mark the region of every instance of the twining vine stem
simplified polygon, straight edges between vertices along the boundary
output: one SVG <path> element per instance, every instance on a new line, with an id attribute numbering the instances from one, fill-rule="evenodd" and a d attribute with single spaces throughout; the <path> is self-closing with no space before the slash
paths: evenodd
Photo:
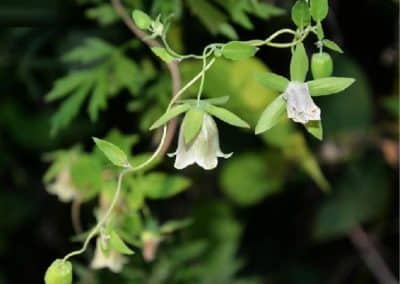
<path id="1" fill-rule="evenodd" d="M 172 90 L 173 94 L 166 112 L 168 112 L 182 94 L 200 79 L 200 84 L 197 96 L 197 101 L 199 104 L 203 90 L 206 73 L 216 61 L 215 55 L 207 64 L 207 59 L 218 49 L 223 49 L 224 44 L 214 43 L 205 47 L 202 55 L 180 55 L 171 49 L 168 44 L 164 33 L 161 37 L 162 44 L 139 29 L 132 20 L 125 8 L 119 0 L 111 0 L 111 3 L 116 11 L 121 17 L 128 28 L 142 41 L 150 47 L 163 47 L 178 59 L 167 63 L 167 66 L 171 76 L 172 82 Z M 118 175 L 117 187 L 111 203 L 105 214 L 90 232 L 81 248 L 66 255 L 62 260 L 65 261 L 72 257 L 83 253 L 87 248 L 90 242 L 99 232 L 107 222 L 111 215 L 119 199 L 121 193 L 123 177 L 127 174 L 141 170 L 150 164 L 156 159 L 167 151 L 174 135 L 177 125 L 176 120 L 171 120 L 173 121 L 163 127 L 160 142 L 156 150 L 151 157 L 141 164 L 134 167 L 128 164 Z M 300 31 L 296 31 L 289 29 L 283 29 L 276 32 L 264 40 L 255 40 L 245 42 L 255 46 L 260 46 L 265 45 L 278 48 L 288 48 L 293 47 L 304 40 L 312 30 L 313 32 L 315 27 L 309 26 L 304 30 Z M 178 61 L 191 58 L 203 60 L 202 70 L 183 87 L 181 89 L 181 79 Z M 272 41 L 282 34 L 289 34 L 294 36 L 292 42 L 286 43 L 276 43 Z"/>

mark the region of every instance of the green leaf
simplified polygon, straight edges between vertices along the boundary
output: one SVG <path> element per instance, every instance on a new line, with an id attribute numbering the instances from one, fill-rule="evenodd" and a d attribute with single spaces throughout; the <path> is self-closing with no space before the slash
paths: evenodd
<path id="1" fill-rule="evenodd" d="M 309 7 L 305 0 L 298 0 L 295 4 L 292 9 L 292 19 L 295 24 L 301 29 L 302 29 L 310 24 L 311 20 L 310 11 Z"/>
<path id="2" fill-rule="evenodd" d="M 327 77 L 329 78 L 324 78 L 311 81 L 307 83 L 309 88 L 310 94 L 313 96 L 322 96 L 329 95 L 341 92 L 351 86 L 355 81 L 353 78 L 335 77 Z"/>
<path id="3" fill-rule="evenodd" d="M 94 122 L 97 120 L 99 112 L 104 109 L 107 105 L 108 87 L 107 73 L 103 71 L 104 72 L 100 72 L 97 78 L 93 92 L 90 99 L 88 107 L 89 115 L 92 121 Z"/>
<path id="4" fill-rule="evenodd" d="M 204 112 L 201 110 L 197 108 L 191 108 L 186 114 L 182 123 L 183 123 L 183 131 L 185 143 L 188 144 L 197 136 L 200 131 L 202 127 L 203 121 Z"/>
<path id="5" fill-rule="evenodd" d="M 223 192 L 232 200 L 239 205 L 244 206 L 248 206 L 253 205 L 261 201 L 265 198 L 282 190 L 283 172 L 283 161 L 281 155 L 273 155 L 273 154 L 265 156 L 259 153 L 249 153 L 236 156 L 228 160 L 222 170 L 220 181 Z"/>
<path id="6" fill-rule="evenodd" d="M 179 115 L 185 112 L 190 109 L 190 105 L 188 104 L 182 104 L 172 108 L 167 112 L 160 117 L 150 128 L 150 130 L 153 130 L 165 124 L 170 120 Z"/>
<path id="7" fill-rule="evenodd" d="M 190 180 L 184 177 L 179 176 L 175 175 L 167 175 L 163 173 L 151 173 L 137 180 L 136 183 L 137 187 L 145 192 L 146 197 L 152 199 L 166 199 L 176 195 L 187 189 L 191 184 Z"/>
<path id="8" fill-rule="evenodd" d="M 206 104 L 204 108 L 206 112 L 210 114 L 231 125 L 238 127 L 246 128 L 250 128 L 249 124 L 244 121 L 235 114 L 223 108 L 218 107 L 211 104 Z"/>
<path id="9" fill-rule="evenodd" d="M 82 71 L 78 72 L 74 72 L 56 81 L 53 88 L 46 96 L 46 101 L 49 102 L 65 97 L 67 95 L 71 92 L 75 90 L 79 87 L 84 83 L 88 81 L 88 79 L 92 78 L 92 73 L 87 71 Z"/>
<path id="10" fill-rule="evenodd" d="M 296 47 L 294 52 L 292 56 L 290 67 L 291 81 L 293 81 L 304 82 L 306 78 L 309 68 L 309 60 L 305 49 L 303 43 L 299 43 Z"/>
<path id="11" fill-rule="evenodd" d="M 80 192 L 80 197 L 82 201 L 87 201 L 94 197 L 101 189 L 102 185 L 101 172 L 102 174 L 102 165 L 96 157 L 90 155 L 82 154 L 77 160 L 73 162 L 71 166 L 70 173 L 71 179 L 74 185 Z"/>
<path id="12" fill-rule="evenodd" d="M 155 55 L 156 55 L 165 62 L 168 63 L 173 62 L 171 61 L 176 60 L 176 58 L 175 58 L 170 54 L 168 52 L 165 48 L 159 47 L 152 47 L 151 49 Z"/>
<path id="13" fill-rule="evenodd" d="M 280 120 L 285 111 L 286 106 L 286 102 L 283 97 L 284 96 L 280 95 L 270 104 L 268 105 L 262 114 L 256 126 L 255 131 L 257 135 L 262 133 L 270 129 L 276 125 Z"/>
<path id="14" fill-rule="evenodd" d="M 86 10 L 85 14 L 89 19 L 96 20 L 99 24 L 101 26 L 107 26 L 116 22 L 120 19 L 119 15 L 116 11 L 111 4 L 105 3 L 104 3 L 88 9 Z"/>
<path id="15" fill-rule="evenodd" d="M 258 49 L 256 47 L 243 42 L 233 41 L 234 42 L 230 42 L 223 47 L 222 51 L 222 55 L 226 58 L 232 60 L 240 60 L 247 59 L 253 56 L 254 56 Z"/>
<path id="16" fill-rule="evenodd" d="M 91 82 L 87 82 L 87 83 L 81 86 L 70 96 L 63 102 L 61 106 L 57 111 L 51 118 L 51 135 L 57 134 L 59 130 L 67 126 L 78 113 L 80 108 L 88 94 L 90 90 L 91 86 Z"/>
<path id="17" fill-rule="evenodd" d="M 107 42 L 99 38 L 88 38 L 81 44 L 69 51 L 65 55 L 61 56 L 63 61 L 69 63 L 80 63 L 85 64 L 107 58 L 112 55 L 113 52 L 116 51 L 116 48 Z"/>
<path id="18" fill-rule="evenodd" d="M 186 227 L 191 225 L 193 223 L 192 219 L 184 219 L 182 220 L 172 220 L 168 221 L 160 227 L 160 232 L 163 234 L 169 234 Z"/>
<path id="19" fill-rule="evenodd" d="M 311 14 L 311 15 L 315 21 L 319 22 L 323 20 L 327 17 L 329 11 L 328 0 L 311 0 L 310 6 Z"/>
<path id="20" fill-rule="evenodd" d="M 334 42 L 328 39 L 324 39 L 326 40 L 323 40 L 323 45 L 328 48 L 341 54 L 345 53 L 344 52 L 340 46 Z"/>
<path id="21" fill-rule="evenodd" d="M 255 75 L 256 78 L 258 82 L 259 82 L 266 87 L 274 91 L 283 92 L 287 89 L 288 84 L 290 83 L 289 80 L 284 77 L 277 74 L 270 72 L 266 72 L 268 73 L 259 73 Z"/>
<path id="22" fill-rule="evenodd" d="M 350 168 L 343 170 L 344 176 L 335 181 L 335 189 L 329 199 L 325 200 L 320 207 L 314 224 L 313 233 L 313 237 L 319 241 L 325 241 L 332 240 L 344 237 L 352 230 L 364 222 L 371 222 L 381 220 L 385 216 L 390 199 L 392 186 L 388 183 L 389 179 L 384 164 L 370 158 L 360 162 L 352 164 Z"/>
<path id="23" fill-rule="evenodd" d="M 115 165 L 121 167 L 129 167 L 129 164 L 127 156 L 120 148 L 113 144 L 107 141 L 99 139 L 94 137 L 93 139 L 97 146 L 110 161 Z"/>
<path id="24" fill-rule="evenodd" d="M 316 138 L 320 140 L 323 140 L 323 130 L 321 121 L 309 121 L 305 126 L 306 130 L 312 135 Z"/>
<path id="25" fill-rule="evenodd" d="M 112 231 L 110 234 L 110 244 L 111 248 L 122 254 L 129 255 L 135 254 L 134 253 L 124 242 L 115 231 Z"/>
<path id="26" fill-rule="evenodd" d="M 153 21 L 150 17 L 149 15 L 148 15 L 144 12 L 140 10 L 134 10 L 132 13 L 132 17 L 137 27 L 143 30 L 148 30 L 150 27 Z"/>

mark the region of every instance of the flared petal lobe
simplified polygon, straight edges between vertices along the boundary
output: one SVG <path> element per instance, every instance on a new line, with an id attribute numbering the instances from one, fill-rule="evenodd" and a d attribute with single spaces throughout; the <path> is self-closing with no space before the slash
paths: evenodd
<path id="1" fill-rule="evenodd" d="M 217 126 L 213 118 L 209 114 L 204 114 L 202 126 L 200 132 L 192 142 L 188 144 L 185 143 L 183 133 L 183 126 L 181 125 L 179 134 L 177 151 L 169 156 L 176 156 L 175 164 L 175 168 L 180 169 L 186 168 L 186 167 L 195 163 L 206 170 L 210 170 L 216 168 L 218 164 L 218 157 L 228 158 L 233 154 L 223 154 L 220 148 L 218 130 Z"/>

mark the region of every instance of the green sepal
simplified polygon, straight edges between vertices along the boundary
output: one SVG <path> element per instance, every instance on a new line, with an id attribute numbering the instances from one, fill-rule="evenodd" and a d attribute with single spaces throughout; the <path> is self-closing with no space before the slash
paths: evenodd
<path id="1" fill-rule="evenodd" d="M 218 107 L 214 105 L 210 104 L 206 104 L 204 107 L 204 110 L 211 115 L 214 116 L 227 123 L 234 126 L 244 128 L 250 128 L 249 124 L 240 118 L 235 114 L 224 108 Z"/>
<path id="2" fill-rule="evenodd" d="M 198 135 L 201 130 L 201 129 L 203 122 L 204 111 L 198 108 L 191 108 L 186 114 L 182 123 L 183 123 L 183 128 L 184 140 L 186 144 L 188 144 L 193 141 L 194 138 Z"/>
<path id="3" fill-rule="evenodd" d="M 150 128 L 150 130 L 153 130 L 165 124 L 172 119 L 181 114 L 189 110 L 190 109 L 190 105 L 186 103 L 185 104 L 181 104 L 171 108 L 168 112 L 165 113 L 155 122 L 153 124 Z"/>
<path id="4" fill-rule="evenodd" d="M 259 73 L 255 75 L 257 81 L 259 82 L 266 87 L 274 91 L 283 92 L 286 90 L 290 82 L 288 79 L 280 75 L 271 72 L 267 72 L 265 73 Z"/>
<path id="5" fill-rule="evenodd" d="M 322 21 L 323 20 L 327 17 L 329 11 L 328 0 L 311 0 L 310 7 L 311 15 L 314 20 L 318 22 Z"/>
<path id="6" fill-rule="evenodd" d="M 309 60 L 305 49 L 303 43 L 299 43 L 296 47 L 293 53 L 291 61 L 290 66 L 291 81 L 304 82 L 305 82 L 306 78 L 309 68 Z"/>
<path id="7" fill-rule="evenodd" d="M 356 80 L 352 78 L 338 77 L 328 77 L 307 82 L 311 97 L 312 96 L 321 96 L 330 95 L 341 92 L 351 86 L 355 81 Z"/>
<path id="8" fill-rule="evenodd" d="M 281 119 L 285 111 L 286 106 L 286 102 L 283 97 L 283 95 L 279 95 L 271 104 L 268 105 L 262 114 L 256 126 L 255 130 L 255 134 L 260 134 L 270 129 L 276 125 Z"/>
<path id="9" fill-rule="evenodd" d="M 110 238 L 109 241 L 110 247 L 121 254 L 130 255 L 134 254 L 134 253 L 125 243 L 114 230 L 109 234 Z"/>
<path id="10" fill-rule="evenodd" d="M 306 129 L 311 135 L 320 140 L 323 140 L 323 129 L 321 121 L 309 121 L 305 126 Z"/>
<path id="11" fill-rule="evenodd" d="M 328 39 L 324 39 L 322 42 L 325 47 L 341 54 L 345 53 L 344 52 L 340 46 L 334 42 Z"/>

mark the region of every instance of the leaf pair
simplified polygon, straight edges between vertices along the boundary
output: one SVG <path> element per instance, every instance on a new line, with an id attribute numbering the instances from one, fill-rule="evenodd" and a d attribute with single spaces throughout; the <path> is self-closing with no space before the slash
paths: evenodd
<path id="1" fill-rule="evenodd" d="M 305 0 L 298 0 L 295 4 L 292 9 L 292 19 L 295 24 L 301 29 L 303 29 L 311 23 L 311 17 L 314 21 L 319 22 L 323 21 L 327 16 L 329 11 L 328 0 L 310 0 L 310 7 Z"/>

